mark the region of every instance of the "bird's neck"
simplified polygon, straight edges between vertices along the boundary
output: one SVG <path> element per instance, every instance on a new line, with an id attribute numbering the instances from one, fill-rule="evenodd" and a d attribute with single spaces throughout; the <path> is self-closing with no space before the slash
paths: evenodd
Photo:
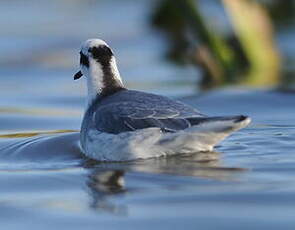
<path id="1" fill-rule="evenodd" d="M 86 74 L 88 75 L 87 77 L 88 99 L 88 106 L 90 106 L 94 101 L 97 97 L 105 97 L 111 95 L 116 92 L 121 90 L 124 89 L 124 86 L 117 67 L 115 58 L 113 57 L 110 61 L 109 63 L 99 63 L 94 60 L 90 60 L 89 67 L 89 69 L 85 70 Z"/>

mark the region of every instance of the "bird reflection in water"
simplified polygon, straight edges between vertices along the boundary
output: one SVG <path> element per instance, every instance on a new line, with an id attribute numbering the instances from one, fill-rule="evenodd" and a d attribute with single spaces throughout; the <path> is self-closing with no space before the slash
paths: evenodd
<path id="1" fill-rule="evenodd" d="M 127 208 L 123 205 L 113 204 L 110 200 L 114 195 L 125 194 L 124 181 L 124 170 L 111 170 L 97 169 L 93 169 L 92 173 L 90 174 L 88 179 L 87 184 L 90 190 L 92 201 L 90 206 L 97 211 L 101 211 L 118 215 L 127 215 Z"/>
<path id="2" fill-rule="evenodd" d="M 141 161 L 144 163 L 134 165 L 133 169 L 138 171 L 150 173 L 167 174 L 179 176 L 187 176 L 203 178 L 215 179 L 219 181 L 233 181 L 237 179 L 237 174 L 249 169 L 244 168 L 224 166 L 220 158 L 221 153 L 214 151 L 210 152 L 203 152 L 192 154 L 185 154 L 177 155 L 165 158 L 156 158 L 144 161 Z"/>
<path id="3" fill-rule="evenodd" d="M 113 198 L 120 196 L 127 192 L 130 188 L 126 187 L 124 183 L 124 176 L 125 172 L 130 172 L 135 173 L 137 178 L 143 176 L 143 179 L 146 180 L 142 173 L 146 173 L 152 175 L 146 183 L 157 183 L 158 176 L 165 174 L 170 185 L 173 178 L 173 176 L 187 176 L 199 178 L 207 178 L 219 181 L 226 181 L 231 182 L 239 180 L 241 173 L 248 169 L 243 168 L 223 166 L 220 160 L 220 153 L 216 152 L 203 152 L 205 153 L 189 154 L 185 154 L 174 156 L 141 160 L 131 162 L 109 163 L 88 162 L 86 167 L 91 169 L 91 173 L 87 182 L 91 192 L 92 201 L 91 206 L 94 210 L 110 213 L 117 215 L 128 215 L 128 206 L 123 204 L 117 204 Z M 166 185 L 161 180 L 161 186 L 165 187 Z M 174 183 L 182 183 L 178 179 Z M 132 178 L 127 177 L 132 181 Z"/>

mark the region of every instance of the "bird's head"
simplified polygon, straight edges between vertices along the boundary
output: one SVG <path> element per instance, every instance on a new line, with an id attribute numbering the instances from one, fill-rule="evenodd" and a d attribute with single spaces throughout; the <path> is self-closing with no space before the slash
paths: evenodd
<path id="1" fill-rule="evenodd" d="M 83 76 L 87 78 L 88 93 L 88 97 L 92 100 L 98 95 L 104 96 L 112 93 L 119 89 L 124 88 L 117 66 L 115 58 L 113 52 L 106 42 L 100 39 L 89 39 L 82 44 L 80 52 L 80 69 L 74 76 L 75 81 Z"/>

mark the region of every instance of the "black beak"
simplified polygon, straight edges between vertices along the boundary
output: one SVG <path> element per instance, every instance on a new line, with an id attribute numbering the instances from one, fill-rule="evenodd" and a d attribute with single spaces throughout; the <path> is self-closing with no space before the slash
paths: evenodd
<path id="1" fill-rule="evenodd" d="M 83 75 L 81 71 L 78 71 L 74 76 L 74 80 L 76 80 L 82 77 Z"/>

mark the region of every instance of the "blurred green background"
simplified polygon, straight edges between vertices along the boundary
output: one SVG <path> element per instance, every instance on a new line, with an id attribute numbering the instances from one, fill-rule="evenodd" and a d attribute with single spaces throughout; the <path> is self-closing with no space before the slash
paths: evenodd
<path id="1" fill-rule="evenodd" d="M 203 89 L 211 88 L 229 84 L 242 84 L 257 87 L 266 87 L 275 86 L 286 87 L 294 83 L 294 46 L 292 43 L 292 34 L 294 36 L 294 22 L 295 6 L 294 1 L 290 0 L 285 1 L 239 0 L 214 0 L 210 1 L 194 0 L 164 0 L 158 4 L 157 9 L 153 17 L 153 24 L 165 32 L 170 43 L 169 50 L 166 56 L 178 63 L 187 64 L 193 64 L 202 69 L 202 78 L 201 85 Z"/>
<path id="2" fill-rule="evenodd" d="M 253 87 L 275 87 L 285 90 L 294 90 L 295 56 L 295 3 L 291 0 L 209 0 L 126 0 L 122 1 L 116 0 L 55 0 L 51 1 L 23 0 L 1 1 L 0 74 L 3 90 L 10 93 L 12 88 L 18 87 L 27 93 L 27 84 L 19 85 L 18 78 L 25 79 L 29 85 L 36 84 L 39 75 L 50 75 L 42 80 L 48 81 L 47 87 L 50 88 L 50 76 L 59 76 L 66 81 L 59 82 L 63 86 L 61 90 L 80 97 L 84 89 L 69 82 L 70 76 L 78 67 L 78 52 L 81 41 L 95 36 L 106 40 L 114 49 L 119 60 L 119 67 L 128 87 L 158 92 L 174 96 L 180 96 L 193 93 L 199 89 L 204 90 L 227 85 L 241 85 Z M 59 90 L 54 88 L 57 94 Z"/>

